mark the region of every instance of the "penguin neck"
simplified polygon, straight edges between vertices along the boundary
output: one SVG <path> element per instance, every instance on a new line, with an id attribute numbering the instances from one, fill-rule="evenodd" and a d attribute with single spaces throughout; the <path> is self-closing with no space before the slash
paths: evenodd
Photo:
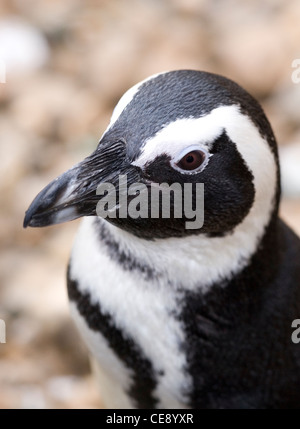
<path id="1" fill-rule="evenodd" d="M 238 225 L 232 233 L 221 237 L 212 237 L 202 234 L 177 238 L 157 239 L 151 241 L 139 238 L 99 218 L 93 221 L 101 239 L 111 256 L 123 265 L 123 269 L 135 271 L 145 280 L 160 283 L 165 286 L 167 284 L 176 289 L 207 292 L 213 285 L 218 284 L 226 285 L 246 267 L 250 264 L 256 252 L 265 248 L 269 259 L 274 249 L 270 245 L 270 236 L 276 234 L 277 222 L 277 203 L 266 219 L 264 212 L 260 214 L 254 210 L 242 223 Z"/>

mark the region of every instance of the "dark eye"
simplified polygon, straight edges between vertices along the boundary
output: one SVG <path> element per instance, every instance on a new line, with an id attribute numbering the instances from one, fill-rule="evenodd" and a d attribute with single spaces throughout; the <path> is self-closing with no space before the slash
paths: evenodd
<path id="1" fill-rule="evenodd" d="M 188 153 L 182 158 L 176 164 L 180 169 L 190 171 L 194 170 L 201 166 L 205 159 L 205 153 L 199 150 L 194 150 Z"/>

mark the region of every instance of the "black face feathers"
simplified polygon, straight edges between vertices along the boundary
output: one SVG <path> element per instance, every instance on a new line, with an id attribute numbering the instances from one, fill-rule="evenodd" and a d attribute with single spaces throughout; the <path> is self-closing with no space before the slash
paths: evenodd
<path id="1" fill-rule="evenodd" d="M 142 182 L 147 183 L 148 189 L 148 217 L 135 219 L 106 218 L 112 223 L 133 234 L 146 239 L 174 237 L 179 237 L 197 234 L 208 234 L 212 236 L 222 236 L 232 231 L 236 225 L 240 223 L 248 213 L 253 204 L 255 193 L 252 174 L 248 169 L 235 146 L 224 132 L 214 143 L 211 152 L 213 156 L 204 171 L 187 177 L 170 167 L 170 160 L 164 155 L 156 159 L 146 167 L 140 177 Z M 174 217 L 176 201 L 173 192 L 170 193 L 170 216 L 166 218 L 161 217 L 157 218 L 151 217 L 151 195 L 150 184 L 155 182 L 160 184 L 165 182 L 170 186 L 175 183 L 184 186 L 185 180 L 192 185 L 192 207 L 194 211 L 197 204 L 196 200 L 199 196 L 196 189 L 196 183 L 204 183 L 204 223 L 200 229 L 186 229 L 186 223 L 189 219 L 182 212 L 182 217 L 178 218 Z M 182 208 L 184 205 L 184 192 L 182 192 Z"/>

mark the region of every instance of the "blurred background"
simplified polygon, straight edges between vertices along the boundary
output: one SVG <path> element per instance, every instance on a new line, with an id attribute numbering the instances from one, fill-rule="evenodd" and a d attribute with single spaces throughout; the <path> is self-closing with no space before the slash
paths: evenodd
<path id="1" fill-rule="evenodd" d="M 0 230 L 0 318 L 6 322 L 6 344 L 0 344 L 0 408 L 91 408 L 103 406 L 90 372 L 86 350 L 69 316 L 65 279 L 67 261 L 79 221 L 42 229 L 23 229 L 22 224 L 25 211 L 36 194 L 51 180 L 93 151 L 108 123 L 113 107 L 126 89 L 150 75 L 161 71 L 184 68 L 199 69 L 219 73 L 237 81 L 261 102 L 269 118 L 280 146 L 284 193 L 281 209 L 282 216 L 300 234 L 300 74 L 296 72 L 300 65 L 300 42 L 300 2 L 296 0 L 246 0 L 242 2 L 235 0 L 96 0 L 0 0 L 0 201 L 1 207 Z"/>

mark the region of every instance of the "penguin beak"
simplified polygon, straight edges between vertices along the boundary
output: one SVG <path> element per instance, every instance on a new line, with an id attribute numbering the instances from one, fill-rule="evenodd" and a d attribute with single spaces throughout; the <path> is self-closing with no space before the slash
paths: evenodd
<path id="1" fill-rule="evenodd" d="M 100 183 L 107 182 L 113 183 L 124 170 L 128 169 L 128 163 L 126 166 L 125 145 L 123 141 L 119 141 L 113 144 L 100 144 L 96 150 L 91 155 L 51 182 L 37 195 L 26 212 L 23 226 L 40 227 L 66 222 L 84 216 L 96 216 L 96 206 L 99 199 L 96 193 L 97 188 Z"/>

